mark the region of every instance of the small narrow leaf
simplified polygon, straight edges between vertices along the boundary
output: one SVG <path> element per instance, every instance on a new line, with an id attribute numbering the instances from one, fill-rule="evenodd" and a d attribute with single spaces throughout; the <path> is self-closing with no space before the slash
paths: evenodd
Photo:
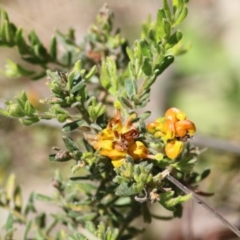
<path id="1" fill-rule="evenodd" d="M 14 174 L 11 174 L 8 178 L 7 183 L 5 188 L 6 192 L 6 197 L 8 204 L 13 198 L 16 186 L 16 178 Z"/>
<path id="2" fill-rule="evenodd" d="M 54 202 L 55 200 L 51 197 L 41 194 L 36 194 L 34 195 L 35 199 L 36 199 L 40 201 L 49 202 Z"/>
<path id="3" fill-rule="evenodd" d="M 62 131 L 65 132 L 70 132 L 82 126 L 85 122 L 84 120 L 77 120 L 66 124 L 62 127 Z"/>
<path id="4" fill-rule="evenodd" d="M 30 118 L 19 119 L 19 122 L 26 126 L 32 125 L 33 124 L 37 122 L 39 122 L 40 119 L 37 117 L 28 117 Z"/>
<path id="5" fill-rule="evenodd" d="M 163 0 L 163 9 L 165 13 L 165 15 L 169 22 L 170 21 L 171 23 L 172 18 L 170 8 L 168 2 L 168 0 Z"/>
<path id="6" fill-rule="evenodd" d="M 205 169 L 196 179 L 196 182 L 199 182 L 203 180 L 207 177 L 208 177 L 211 172 L 211 169 L 207 168 L 209 169 Z"/>
<path id="7" fill-rule="evenodd" d="M 184 2 L 183 4 L 183 0 L 172 0 L 173 4 L 173 12 L 175 17 L 179 15 L 179 14 L 182 10 Z"/>
<path id="8" fill-rule="evenodd" d="M 79 149 L 77 145 L 71 138 L 64 136 L 62 137 L 66 147 L 67 147 L 68 151 L 72 152 L 78 150 L 79 152 Z"/>
<path id="9" fill-rule="evenodd" d="M 174 59 L 174 57 L 170 55 L 165 57 L 164 58 L 164 59 L 162 63 L 155 67 L 156 71 L 157 70 L 156 74 L 157 72 L 157 75 L 160 75 L 165 69 L 169 67 L 169 65 L 173 63 Z"/>
<path id="10" fill-rule="evenodd" d="M 86 76 L 84 77 L 86 81 L 87 81 L 93 77 L 91 76 L 94 76 L 97 71 L 96 65 L 94 65 L 90 70 Z"/>
<path id="11" fill-rule="evenodd" d="M 131 186 L 128 185 L 128 183 L 124 182 L 123 183 L 119 185 L 116 189 L 115 195 L 116 194 L 118 196 L 128 196 L 135 195 L 139 193 L 139 191 L 141 191 L 137 185 L 135 184 L 134 184 Z"/>
<path id="12" fill-rule="evenodd" d="M 132 50 L 128 47 L 127 46 L 126 51 L 128 56 L 131 61 L 135 60 L 134 59 L 134 56 Z"/>
<path id="13" fill-rule="evenodd" d="M 183 9 L 177 18 L 174 25 L 176 26 L 180 24 L 186 17 L 188 13 L 188 10 L 186 6 L 185 5 Z"/>
<path id="14" fill-rule="evenodd" d="M 28 234 L 31 229 L 32 224 L 32 220 L 29 220 L 26 225 L 26 227 L 24 233 L 24 237 L 22 238 L 27 239 L 28 239 Z"/>
<path id="15" fill-rule="evenodd" d="M 50 55 L 53 59 L 54 60 L 58 59 L 57 58 L 57 40 L 55 36 L 54 36 L 51 41 L 50 46 Z"/>
<path id="16" fill-rule="evenodd" d="M 155 38 L 158 43 L 162 38 L 166 37 L 165 36 L 164 21 L 163 21 L 165 18 L 165 14 L 163 9 L 159 9 L 157 15 L 156 28 L 155 37 L 157 38 Z"/>
<path id="17" fill-rule="evenodd" d="M 182 33 L 180 31 L 176 31 L 175 33 L 171 35 L 166 44 L 165 47 L 166 50 L 175 46 L 182 38 Z"/>
<path id="18" fill-rule="evenodd" d="M 163 22 L 165 34 L 165 39 L 168 39 L 171 34 L 172 25 L 171 24 L 168 20 L 164 19 Z"/>
<path id="19" fill-rule="evenodd" d="M 128 78 L 126 79 L 125 79 L 124 83 L 127 96 L 131 99 L 133 99 L 133 98 L 137 93 L 137 85 L 135 80 L 133 79 Z"/>
<path id="20" fill-rule="evenodd" d="M 167 207 L 171 208 L 175 206 L 180 203 L 185 202 L 192 198 L 192 193 L 182 196 L 179 196 L 175 198 L 172 198 L 166 202 Z"/>
<path id="21" fill-rule="evenodd" d="M 74 86 L 71 90 L 71 91 L 69 92 L 74 93 L 82 89 L 85 85 L 85 82 L 86 81 L 82 80 Z"/>
<path id="22" fill-rule="evenodd" d="M 4 226 L 6 231 L 12 230 L 13 228 L 14 221 L 13 214 L 11 213 L 9 213 L 5 226 Z"/>
<path id="23" fill-rule="evenodd" d="M 151 76 L 152 74 L 152 69 L 153 71 L 152 66 L 152 62 L 150 58 L 144 57 L 143 58 L 142 66 L 142 70 L 146 76 Z"/>
<path id="24" fill-rule="evenodd" d="M 36 110 L 29 101 L 26 101 L 24 107 L 25 112 L 27 116 L 32 117 L 34 117 L 34 115 L 37 111 Z"/>
<path id="25" fill-rule="evenodd" d="M 21 190 L 20 186 L 17 186 L 14 193 L 14 209 L 19 212 L 21 212 L 22 207 L 23 203 L 22 197 Z"/>
<path id="26" fill-rule="evenodd" d="M 152 53 L 151 48 L 149 44 L 146 39 L 142 39 L 140 42 L 140 47 L 142 55 L 149 58 L 152 58 Z"/>
<path id="27" fill-rule="evenodd" d="M 49 157 L 49 161 L 56 162 L 65 162 L 73 159 L 72 158 L 68 153 L 69 152 L 64 152 L 61 154 L 50 154 Z"/>

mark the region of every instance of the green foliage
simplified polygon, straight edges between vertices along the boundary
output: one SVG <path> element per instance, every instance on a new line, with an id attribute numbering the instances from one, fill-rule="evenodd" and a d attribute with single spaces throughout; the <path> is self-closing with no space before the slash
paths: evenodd
<path id="1" fill-rule="evenodd" d="M 33 31 L 28 35 L 28 39 L 24 38 L 22 29 L 18 28 L 10 22 L 5 11 L 1 10 L 0 35 L 0 46 L 11 47 L 17 47 L 23 61 L 40 66 L 43 70 L 36 72 L 26 69 L 9 60 L 5 73 L 9 77 L 29 76 L 33 79 L 37 79 L 45 75 L 45 70 L 48 80 L 47 84 L 53 95 L 39 101 L 43 104 L 47 104 L 48 108 L 45 112 L 38 111 L 30 102 L 24 92 L 11 101 L 6 101 L 6 110 L 0 109 L 0 114 L 9 117 L 18 119 L 23 125 L 30 125 L 44 119 L 56 119 L 63 124 L 62 130 L 65 134 L 77 129 L 84 137 L 79 140 L 64 136 L 63 139 L 66 149 L 53 148 L 57 153 L 49 155 L 49 160 L 55 162 L 73 161 L 72 172 L 73 176 L 67 181 L 63 180 L 60 174 L 56 172 L 53 182 L 56 191 L 53 196 L 47 196 L 33 192 L 26 203 L 22 203 L 21 188 L 16 185 L 14 175 L 10 175 L 5 188 L 0 194 L 0 206 L 9 210 L 9 216 L 5 225 L 5 239 L 13 238 L 16 223 L 25 225 L 24 239 L 71 239 L 75 240 L 90 239 L 102 239 L 106 240 L 123 239 L 131 239 L 144 231 L 131 226 L 133 220 L 141 216 L 145 222 L 150 223 L 152 217 L 160 219 L 169 219 L 152 214 L 149 210 L 148 202 L 160 204 L 171 212 L 174 217 L 181 217 L 182 207 L 181 203 L 190 199 L 190 195 L 183 196 L 177 187 L 165 179 L 165 169 L 170 167 L 174 169 L 172 174 L 180 181 L 193 187 L 208 175 L 208 170 L 201 174 L 193 172 L 193 168 L 199 154 L 197 148 L 187 145 L 181 155 L 173 161 L 164 155 L 164 142 L 160 140 L 156 144 L 156 139 L 148 133 L 145 122 L 151 112 L 147 111 L 138 117 L 135 109 L 144 107 L 149 100 L 151 88 L 158 76 L 172 64 L 176 56 L 184 52 L 181 42 L 182 34 L 176 27 L 183 21 L 187 14 L 186 0 L 172 0 L 172 9 L 167 0 L 163 0 L 163 8 L 157 11 L 157 18 L 155 22 L 149 21 L 143 25 L 142 38 L 135 41 L 133 47 L 127 46 L 127 41 L 113 27 L 113 14 L 105 4 L 97 16 L 97 22 L 91 26 L 88 33 L 81 44 L 76 43 L 73 28 L 67 34 L 59 33 L 52 38 L 49 49 L 45 48 L 37 34 Z M 104 147 L 114 135 L 117 140 L 112 142 L 106 153 L 112 152 L 113 157 L 128 148 L 128 143 L 134 148 L 126 154 L 122 166 L 114 168 L 111 156 L 101 154 Z M 43 201 L 58 207 L 60 211 L 56 213 L 38 212 L 36 205 L 36 201 Z M 123 120 L 127 122 L 123 127 L 119 116 L 113 118 L 114 107 L 122 113 Z M 58 45 L 59 39 L 65 47 L 65 52 L 59 57 Z M 138 156 L 138 150 L 142 155 L 141 159 L 134 159 L 134 154 Z M 101 147 L 96 149 L 95 144 L 100 142 L 104 138 Z M 117 132 L 122 128 L 130 128 L 121 133 Z M 59 230 L 59 226 L 65 226 L 64 230 Z M 55 67 L 48 69 L 50 63 Z M 141 143 L 139 150 L 136 143 Z M 110 148 L 115 145 L 115 149 Z"/>

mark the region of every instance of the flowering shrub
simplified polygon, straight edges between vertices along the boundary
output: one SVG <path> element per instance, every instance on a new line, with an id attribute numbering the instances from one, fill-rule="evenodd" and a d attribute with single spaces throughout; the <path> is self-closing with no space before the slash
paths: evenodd
<path id="1" fill-rule="evenodd" d="M 210 171 L 206 170 L 202 173 L 195 172 L 194 168 L 199 152 L 188 140 L 192 138 L 196 130 L 194 123 L 190 121 L 182 110 L 175 108 L 166 109 L 165 115 L 152 122 L 147 121 L 150 111 L 138 115 L 138 109 L 145 107 L 150 100 L 151 87 L 164 70 L 172 64 L 176 56 L 186 52 L 182 40 L 182 33 L 175 29 L 187 16 L 187 0 L 173 0 L 171 6 L 163 0 L 163 8 L 157 11 L 157 19 L 143 24 L 142 37 L 134 42 L 134 47 L 128 46 L 127 41 L 113 27 L 113 14 L 106 5 L 100 11 L 97 17 L 97 23 L 92 25 L 82 44 L 75 42 L 74 31 L 70 30 L 67 34 L 59 33 L 52 39 L 49 50 L 43 45 L 34 31 L 29 34 L 27 41 L 24 37 L 23 31 L 10 22 L 6 12 L 0 12 L 3 19 L 0 25 L 0 44 L 11 47 L 16 46 L 23 60 L 29 63 L 39 65 L 42 69 L 39 73 L 25 68 L 9 60 L 4 74 L 9 77 L 28 76 L 35 80 L 47 76 L 47 84 L 53 95 L 39 101 L 49 107 L 47 111 L 42 112 L 33 106 L 24 91 L 12 101 L 6 101 L 6 109 L 1 109 L 0 113 L 6 117 L 15 118 L 25 125 L 31 125 L 43 119 L 56 119 L 62 124 L 62 132 L 80 131 L 85 136 L 78 139 L 63 136 L 66 149 L 54 147 L 55 153 L 49 156 L 49 161 L 56 162 L 75 161 L 71 171 L 76 175 L 65 181 L 59 172 L 55 174 L 52 185 L 56 190 L 55 196 L 47 196 L 36 193 L 31 194 L 27 203 L 23 203 L 20 186 L 16 184 L 14 175 L 10 176 L 5 187 L 0 196 L 0 206 L 10 210 L 5 229 L 5 239 L 13 239 L 16 223 L 25 226 L 24 239 L 109 239 L 130 239 L 144 231 L 132 225 L 133 220 L 142 216 L 145 222 L 150 223 L 152 218 L 169 219 L 182 216 L 182 207 L 181 203 L 191 198 L 192 194 L 185 195 L 180 188 L 167 179 L 170 175 L 177 181 L 196 190 L 198 182 L 207 177 Z M 39 200 L 53 203 L 63 210 L 56 214 L 39 212 L 34 203 Z M 149 203 L 157 203 L 173 213 L 166 217 L 157 216 L 149 211 Z M 64 42 L 65 52 L 61 57 L 58 52 L 58 38 Z M 58 228 L 65 225 L 64 229 Z"/>

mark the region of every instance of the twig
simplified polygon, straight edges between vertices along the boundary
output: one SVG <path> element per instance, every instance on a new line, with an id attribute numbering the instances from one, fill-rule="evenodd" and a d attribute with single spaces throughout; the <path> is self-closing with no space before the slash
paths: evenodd
<path id="1" fill-rule="evenodd" d="M 191 141 L 194 145 L 201 146 L 205 147 L 210 148 L 216 149 L 222 151 L 231 152 L 240 155 L 240 152 L 239 143 L 230 142 L 229 140 L 220 139 L 206 136 L 199 135 L 195 135 Z"/>
<path id="2" fill-rule="evenodd" d="M 166 176 L 167 179 L 180 189 L 186 194 L 187 194 L 191 193 L 194 199 L 200 204 L 207 210 L 217 218 L 226 226 L 239 237 L 240 237 L 240 232 L 236 227 L 226 220 L 223 216 L 210 206 L 204 201 L 199 198 L 195 193 L 186 187 L 182 184 L 176 179 L 169 174 L 169 175 Z"/>

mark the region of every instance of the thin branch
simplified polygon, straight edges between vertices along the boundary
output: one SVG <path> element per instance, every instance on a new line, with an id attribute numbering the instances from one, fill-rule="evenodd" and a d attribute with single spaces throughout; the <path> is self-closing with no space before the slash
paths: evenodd
<path id="1" fill-rule="evenodd" d="M 231 152 L 240 155 L 240 152 L 239 143 L 230 142 L 229 140 L 225 140 L 211 137 L 199 135 L 195 135 L 192 140 L 191 142 L 195 145 L 200 146 L 216 149 L 222 151 Z"/>
<path id="2" fill-rule="evenodd" d="M 233 225 L 229 222 L 219 213 L 213 208 L 206 203 L 206 202 L 201 199 L 192 191 L 179 182 L 179 181 L 169 174 L 165 176 L 167 177 L 166 178 L 176 186 L 180 189 L 186 194 L 187 194 L 191 193 L 194 199 L 200 204 L 207 210 L 217 218 L 226 226 L 239 237 L 240 237 L 240 231 Z"/>

